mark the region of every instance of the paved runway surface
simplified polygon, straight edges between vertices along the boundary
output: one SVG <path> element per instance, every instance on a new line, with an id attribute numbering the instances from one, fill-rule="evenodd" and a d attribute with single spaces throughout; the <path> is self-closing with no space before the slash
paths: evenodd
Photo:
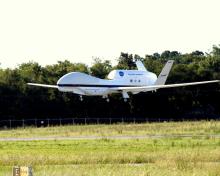
<path id="1" fill-rule="evenodd" d="M 69 137 L 39 137 L 21 138 L 0 138 L 0 141 L 31 141 L 48 140 L 87 140 L 104 139 L 152 139 L 169 138 L 220 138 L 220 134 L 202 135 L 193 135 L 187 134 L 185 135 L 152 135 L 134 136 L 87 136 Z"/>

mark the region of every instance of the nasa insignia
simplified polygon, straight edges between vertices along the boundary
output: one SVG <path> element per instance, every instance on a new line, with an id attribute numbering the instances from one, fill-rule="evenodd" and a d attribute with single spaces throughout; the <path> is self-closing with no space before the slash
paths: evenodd
<path id="1" fill-rule="evenodd" d="M 120 71 L 119 70 L 119 74 L 122 78 L 124 76 L 124 72 Z"/>

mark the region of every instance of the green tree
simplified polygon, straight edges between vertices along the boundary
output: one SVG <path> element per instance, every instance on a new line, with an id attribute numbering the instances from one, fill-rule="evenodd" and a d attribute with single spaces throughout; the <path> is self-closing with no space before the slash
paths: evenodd
<path id="1" fill-rule="evenodd" d="M 120 69 L 134 69 L 136 67 L 133 56 L 132 54 L 124 53 L 122 51 L 118 60 L 118 63 L 117 68 Z"/>
<path id="2" fill-rule="evenodd" d="M 94 61 L 93 65 L 90 68 L 91 74 L 94 76 L 101 78 L 105 78 L 109 72 L 110 72 L 112 68 L 111 64 L 109 60 L 106 60 L 102 62 L 101 59 L 97 58 L 95 58 Z"/>

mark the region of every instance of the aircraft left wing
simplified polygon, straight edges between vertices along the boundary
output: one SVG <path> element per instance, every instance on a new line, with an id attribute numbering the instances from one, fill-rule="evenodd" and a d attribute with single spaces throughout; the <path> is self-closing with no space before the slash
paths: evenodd
<path id="1" fill-rule="evenodd" d="M 164 88 L 181 87 L 196 85 L 206 84 L 215 83 L 220 83 L 220 80 L 213 80 L 211 81 L 205 81 L 199 82 L 183 83 L 174 84 L 160 85 L 145 86 L 135 87 L 121 87 L 111 88 L 114 90 L 129 92 L 144 92 L 151 91 Z"/>
<path id="2" fill-rule="evenodd" d="M 49 85 L 45 84 L 31 83 L 27 83 L 28 85 L 33 86 L 43 87 L 50 88 L 58 88 L 58 86 L 56 85 Z"/>

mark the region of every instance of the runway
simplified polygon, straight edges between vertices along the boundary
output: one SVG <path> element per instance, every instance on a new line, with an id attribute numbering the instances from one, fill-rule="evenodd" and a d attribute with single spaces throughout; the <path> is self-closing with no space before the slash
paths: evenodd
<path id="1" fill-rule="evenodd" d="M 83 136 L 65 137 L 60 136 L 54 137 L 38 137 L 20 138 L 12 138 L 14 137 L 6 138 L 0 138 L 0 141 L 42 141 L 61 140 L 91 140 L 108 139 L 117 140 L 136 139 L 155 139 L 174 138 L 220 138 L 220 134 L 201 135 L 195 135 L 188 134 L 184 135 L 151 135 L 133 136 Z"/>

